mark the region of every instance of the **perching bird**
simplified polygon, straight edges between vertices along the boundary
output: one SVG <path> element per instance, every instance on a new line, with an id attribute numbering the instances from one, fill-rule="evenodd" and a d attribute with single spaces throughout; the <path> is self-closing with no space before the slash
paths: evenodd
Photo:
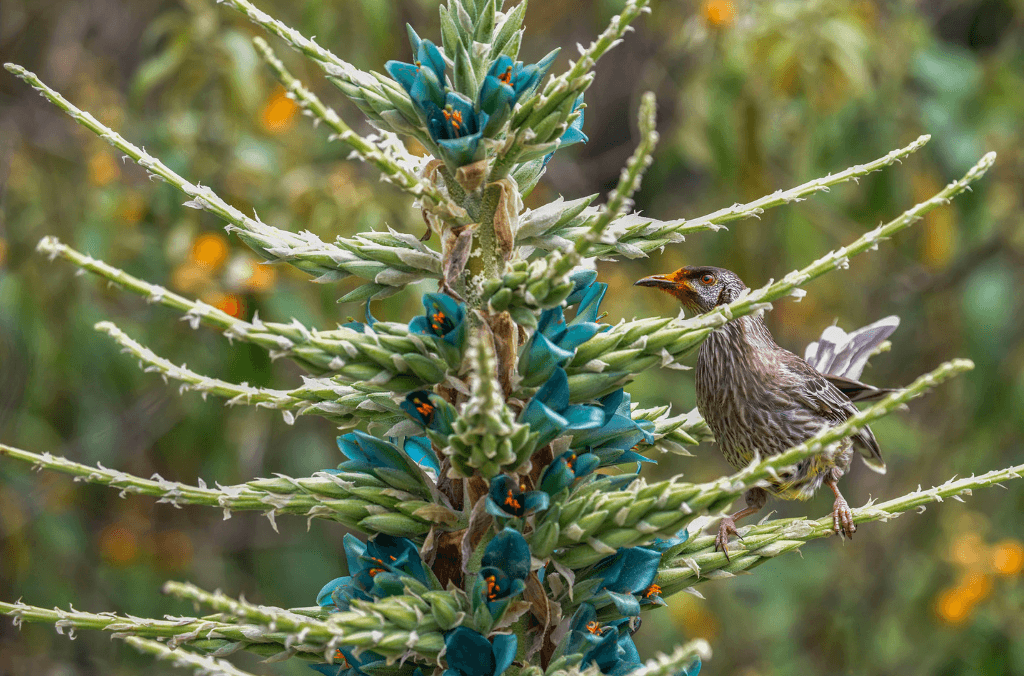
<path id="1" fill-rule="evenodd" d="M 858 411 L 852 402 L 877 398 L 891 391 L 857 382 L 869 356 L 895 330 L 899 320 L 894 315 L 848 335 L 836 326 L 826 330 L 820 340 L 807 348 L 807 361 L 777 345 L 760 317 L 745 316 L 715 329 L 700 346 L 696 370 L 696 395 L 698 409 L 710 427 L 727 461 L 736 468 L 746 467 L 759 452 L 761 457 L 780 454 L 827 428 L 841 424 Z M 872 430 L 866 427 L 834 448 L 800 462 L 794 471 L 783 473 L 765 489 L 752 487 L 744 496 L 748 507 L 722 519 L 715 546 L 727 554 L 728 535 L 737 535 L 735 521 L 760 511 L 770 494 L 786 499 L 807 500 L 825 483 L 834 491 L 833 528 L 849 538 L 856 531 L 850 508 L 836 483 L 849 469 L 854 447 L 859 451 L 869 468 L 883 474 L 886 468 Z M 747 288 L 735 273 L 718 267 L 684 267 L 673 273 L 642 278 L 635 285 L 656 288 L 675 296 L 686 309 L 702 314 L 733 301 Z"/>

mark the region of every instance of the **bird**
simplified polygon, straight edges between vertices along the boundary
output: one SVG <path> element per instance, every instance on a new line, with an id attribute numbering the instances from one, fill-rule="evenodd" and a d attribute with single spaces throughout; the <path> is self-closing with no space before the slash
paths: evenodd
<path id="1" fill-rule="evenodd" d="M 879 398 L 895 390 L 867 385 L 858 380 L 868 359 L 898 326 L 899 318 L 893 315 L 849 334 L 835 326 L 827 328 L 820 339 L 807 347 L 804 359 L 778 345 L 760 316 L 746 315 L 714 329 L 700 346 L 695 373 L 697 408 L 711 429 L 726 461 L 739 470 L 760 457 L 778 455 L 827 429 L 841 424 L 858 412 L 854 402 Z M 808 500 L 823 485 L 828 485 L 835 495 L 832 517 L 834 532 L 850 539 L 856 530 L 851 510 L 837 483 L 849 470 L 856 449 L 870 469 L 885 474 L 885 466 L 876 437 L 867 426 L 835 447 L 799 462 L 793 470 L 781 472 L 763 488 L 753 487 L 744 494 L 747 507 L 721 519 L 715 545 L 728 559 L 728 536 L 737 535 L 736 521 L 761 511 L 770 495 L 789 500 Z M 688 311 L 703 314 L 736 300 L 748 287 L 729 269 L 707 266 L 686 266 L 670 274 L 647 276 L 633 285 L 658 289 L 675 297 Z"/>

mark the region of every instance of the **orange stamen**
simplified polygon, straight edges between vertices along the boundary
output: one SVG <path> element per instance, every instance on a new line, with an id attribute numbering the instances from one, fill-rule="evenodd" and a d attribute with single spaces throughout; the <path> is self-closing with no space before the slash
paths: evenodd
<path id="1" fill-rule="evenodd" d="M 599 635 L 603 633 L 603 628 L 599 622 L 595 621 L 591 621 L 587 623 L 586 628 L 590 633 L 595 635 Z"/>
<path id="2" fill-rule="evenodd" d="M 452 126 L 457 135 L 460 130 L 463 122 L 462 113 L 457 110 L 451 111 L 447 110 L 441 110 L 446 119 Z"/>
<path id="3" fill-rule="evenodd" d="M 661 591 L 662 591 L 660 586 L 652 583 L 643 593 L 644 598 L 649 598 L 656 595 L 660 595 Z"/>
<path id="4" fill-rule="evenodd" d="M 510 84 L 512 77 L 512 67 L 510 66 L 506 69 L 505 73 L 499 76 L 500 81 L 506 84 Z"/>
<path id="5" fill-rule="evenodd" d="M 515 499 L 513 493 L 511 489 L 508 489 L 508 494 L 504 502 L 505 505 L 509 505 L 515 509 L 521 509 L 521 503 Z"/>
<path id="6" fill-rule="evenodd" d="M 494 575 L 485 577 L 485 580 L 487 584 L 487 594 L 488 600 L 494 600 L 497 596 L 500 591 L 499 585 L 496 583 L 496 579 Z"/>

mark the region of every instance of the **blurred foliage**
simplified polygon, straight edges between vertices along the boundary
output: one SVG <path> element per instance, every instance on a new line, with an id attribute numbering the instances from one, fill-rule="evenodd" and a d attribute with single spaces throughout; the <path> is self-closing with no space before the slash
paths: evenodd
<path id="1" fill-rule="evenodd" d="M 571 197 L 610 189 L 635 142 L 630 121 L 643 90 L 659 94 L 662 143 L 637 205 L 655 218 L 696 216 L 883 155 L 926 132 L 934 141 L 906 164 L 720 233 L 704 233 L 648 259 L 608 268 L 610 317 L 677 313 L 670 299 L 629 290 L 632 279 L 692 263 L 734 268 L 754 287 L 801 265 L 930 195 L 988 149 L 999 152 L 999 162 L 976 193 L 928 216 L 922 227 L 812 285 L 802 302 L 781 302 L 767 318 L 778 342 L 797 351 L 833 320 L 850 329 L 892 312 L 904 318 L 891 351 L 865 377 L 881 385 L 901 385 L 946 358 L 966 355 L 978 364 L 975 373 L 875 427 L 890 466 L 885 478 L 856 471 L 848 491 L 854 504 L 1017 461 L 1024 455 L 1024 295 L 1024 99 L 1024 3 L 1019 0 L 937 0 L 933 2 L 665 0 L 602 64 L 587 100 L 588 145 L 555 157 L 560 166 L 532 195 L 537 204 L 558 193 Z M 325 421 L 304 418 L 292 428 L 266 410 L 223 409 L 192 394 L 179 396 L 92 330 L 93 322 L 110 317 L 159 353 L 213 376 L 259 384 L 298 382 L 297 372 L 253 348 L 233 350 L 214 332 L 194 331 L 165 310 L 107 288 L 33 252 L 37 240 L 50 234 L 130 272 L 237 313 L 330 326 L 363 309 L 334 303 L 346 289 L 316 286 L 291 269 L 263 267 L 210 216 L 180 206 L 176 193 L 144 176 L 9 76 L 0 85 L 0 440 L 25 448 L 171 479 L 234 482 L 278 471 L 300 476 L 337 463 L 333 431 Z M 258 30 L 210 0 L 5 0 L 0 5 L 0 55 L 27 66 L 190 179 L 214 186 L 225 199 L 273 224 L 330 237 L 386 225 L 420 234 L 423 222 L 407 201 L 305 120 L 264 70 L 249 41 Z M 685 637 L 706 637 L 716 652 L 708 673 L 743 675 L 1024 673 L 1024 496 L 990 493 L 858 532 L 855 542 L 823 541 L 732 584 L 702 588 L 708 599 L 682 598 L 647 619 L 636 640 L 645 658 Z M 186 611 L 158 593 L 164 579 L 184 579 L 281 606 L 309 604 L 324 581 L 341 573 L 341 529 L 318 521 L 307 535 L 300 520 L 282 520 L 280 536 L 259 516 L 241 514 L 228 521 L 197 509 L 179 510 L 0 464 L 0 599 L 148 615 Z M 364 69 L 407 56 L 402 25 L 411 19 L 425 36 L 436 32 L 436 10 L 430 0 L 351 0 L 347 3 L 263 1 L 265 9 Z M 172 669 L 94 635 L 70 642 L 44 627 L 26 627 L 18 637 L 7 623 L 0 628 L 0 673 L 171 673 Z M 609 18 L 617 2 L 547 3 L 533 1 L 523 55 L 538 58 L 553 44 L 584 42 Z M 635 400 L 693 407 L 693 377 L 678 370 L 647 375 L 630 387 Z M 714 446 L 691 458 L 665 457 L 651 475 L 711 479 L 727 469 Z M 282 49 L 291 70 L 365 132 L 358 114 L 307 63 Z M 404 293 L 373 308 L 380 319 L 405 319 L 417 313 L 415 293 Z M 783 515 L 826 514 L 830 501 L 822 496 L 808 504 L 772 503 Z M 299 666 L 241 664 L 268 673 L 307 673 Z"/>

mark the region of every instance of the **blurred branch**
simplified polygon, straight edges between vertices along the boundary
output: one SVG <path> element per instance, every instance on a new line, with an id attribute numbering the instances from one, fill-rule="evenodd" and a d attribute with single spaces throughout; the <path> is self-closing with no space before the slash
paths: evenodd
<path id="1" fill-rule="evenodd" d="M 538 529 L 549 519 L 558 518 L 559 535 L 554 556 L 564 566 L 575 569 L 595 563 L 619 548 L 644 544 L 658 534 L 674 533 L 700 514 L 719 512 L 750 488 L 761 485 L 802 460 L 822 452 L 832 445 L 851 435 L 948 379 L 974 367 L 970 360 L 958 359 L 943 364 L 931 372 L 920 377 L 905 389 L 892 393 L 872 406 L 852 416 L 841 424 L 824 430 L 805 442 L 781 454 L 757 460 L 736 473 L 705 484 L 692 484 L 669 480 L 646 486 L 640 480 L 621 490 L 607 490 L 598 481 L 564 501 L 559 513 L 540 522 Z M 536 557 L 548 554 L 535 552 Z"/>
<path id="2" fill-rule="evenodd" d="M 663 596 L 671 595 L 699 582 L 730 577 L 784 553 L 796 550 L 808 541 L 833 535 L 833 522 L 831 516 L 814 521 L 797 518 L 774 520 L 740 529 L 742 539 L 736 542 L 737 550 L 730 553 L 730 561 L 720 552 L 715 552 L 714 535 L 699 535 L 689 540 L 679 554 L 661 564 L 658 581 Z M 1020 478 L 1024 472 L 1024 463 L 1004 469 L 958 480 L 952 479 L 939 486 L 924 490 L 920 489 L 890 501 L 879 503 L 869 502 L 863 507 L 852 510 L 855 523 L 860 524 L 876 521 L 887 521 L 913 509 L 923 512 L 927 504 L 949 498 L 963 502 L 961 495 L 971 495 L 973 489 L 998 485 L 1005 481 Z"/>
<path id="3" fill-rule="evenodd" d="M 712 330 L 739 317 L 765 311 L 771 307 L 770 303 L 787 295 L 804 295 L 798 289 L 809 281 L 837 269 L 846 269 L 852 256 L 876 249 L 879 243 L 916 222 L 933 209 L 948 204 L 952 198 L 969 188 L 970 184 L 982 177 L 995 161 L 995 153 L 988 153 L 960 179 L 951 183 L 930 199 L 916 205 L 893 220 L 866 233 L 849 245 L 830 252 L 801 270 L 790 272 L 777 282 L 772 282 L 708 313 L 686 320 L 675 320 L 667 318 L 646 318 L 618 324 L 608 331 L 596 335 L 578 348 L 576 356 L 567 370 L 570 374 L 570 389 L 574 379 L 594 379 L 596 372 L 607 371 L 612 374 L 602 388 L 609 391 L 626 380 L 628 373 L 636 373 L 658 364 L 668 364 L 696 348 Z M 622 374 L 619 380 L 615 381 L 615 374 Z"/>
<path id="4" fill-rule="evenodd" d="M 38 454 L 0 444 L 0 456 L 7 456 L 30 464 L 37 469 L 46 469 L 74 476 L 74 480 L 100 484 L 119 490 L 122 498 L 129 494 L 157 497 L 157 503 L 168 503 L 179 509 L 183 505 L 201 505 L 223 509 L 225 520 L 234 511 L 264 511 L 276 531 L 276 514 L 287 514 L 332 520 L 369 532 L 389 532 L 371 527 L 377 521 L 369 518 L 398 508 L 399 503 L 410 513 L 388 515 L 404 518 L 403 525 L 406 530 L 425 534 L 430 527 L 427 522 L 411 513 L 423 503 L 408 499 L 415 496 L 395 492 L 382 482 L 364 474 L 354 473 L 317 473 L 313 477 L 297 479 L 281 475 L 273 479 L 258 479 L 242 484 L 209 488 L 202 481 L 196 486 L 166 480 L 158 475 L 145 479 L 99 465 L 95 467 L 74 462 L 48 453 Z"/>
<path id="5" fill-rule="evenodd" d="M 803 200 L 808 195 L 829 190 L 832 186 L 862 177 L 900 161 L 925 145 L 932 137 L 923 135 L 907 146 L 893 151 L 869 163 L 854 166 L 838 173 L 819 178 L 787 190 L 779 191 L 745 204 L 735 204 L 699 218 L 661 221 L 634 214 L 624 214 L 617 217 L 613 225 L 619 231 L 617 240 L 597 249 L 595 255 L 606 257 L 624 255 L 630 258 L 645 257 L 649 252 L 683 240 L 684 235 L 701 231 L 722 229 L 728 222 L 758 216 L 768 209 Z M 595 220 L 602 216 L 596 208 L 589 208 L 566 224 L 556 224 L 548 231 L 536 233 L 516 243 L 546 249 L 556 248 L 560 240 L 577 240 L 585 234 Z"/>

